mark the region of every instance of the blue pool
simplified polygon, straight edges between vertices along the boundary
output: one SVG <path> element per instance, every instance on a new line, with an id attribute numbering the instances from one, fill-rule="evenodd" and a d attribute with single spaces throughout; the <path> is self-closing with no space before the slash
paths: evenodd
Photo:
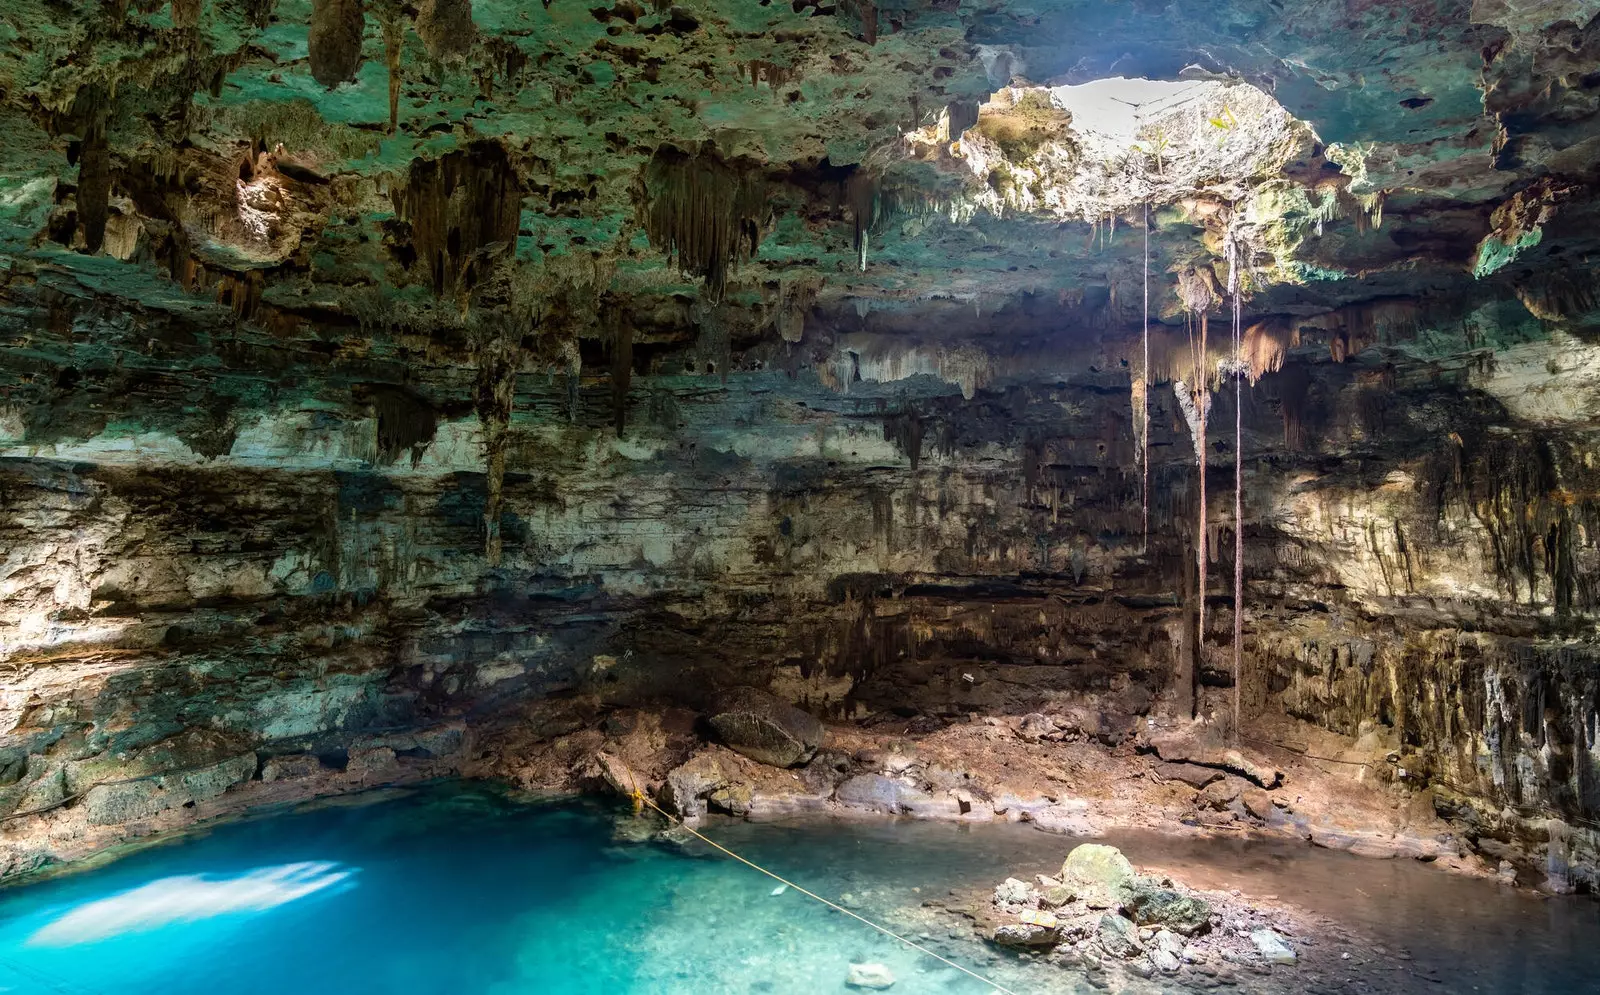
<path id="1" fill-rule="evenodd" d="M 615 811 L 594 806 L 516 803 L 489 788 L 456 785 L 238 823 L 140 851 L 96 870 L 0 892 L 0 992 L 90 995 L 365 995 L 577 995 L 581 993 L 842 993 L 850 962 L 881 961 L 896 974 L 895 992 L 969 994 L 986 988 L 863 927 L 702 848 L 630 843 L 616 837 Z M 1357 917 L 1386 941 L 1382 953 L 1359 949 L 1345 977 L 1324 979 L 1324 989 L 1358 991 L 1594 992 L 1600 982 L 1600 904 L 1585 899 L 1545 901 L 1408 863 L 1368 861 L 1299 848 L 1130 836 L 1116 841 L 1138 862 L 1202 868 L 1212 883 L 1277 894 L 1330 915 Z M 1020 827 L 970 828 L 880 821 L 770 826 L 723 823 L 709 832 L 821 892 L 884 918 L 1020 991 L 1093 992 L 1077 973 L 992 952 L 956 929 L 933 928 L 915 912 L 927 898 L 1058 865 L 1070 842 Z M 1295 990 L 1292 975 L 1240 979 L 1245 990 Z M 1130 990 L 1179 991 L 1170 982 L 1135 982 Z"/>

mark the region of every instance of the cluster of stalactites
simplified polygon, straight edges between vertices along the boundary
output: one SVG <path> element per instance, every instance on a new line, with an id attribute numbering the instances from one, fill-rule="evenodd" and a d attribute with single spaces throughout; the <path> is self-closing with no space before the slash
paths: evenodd
<path id="1" fill-rule="evenodd" d="M 766 184 L 757 170 L 732 165 L 710 150 L 691 155 L 665 147 L 649 162 L 644 174 L 645 228 L 652 245 L 667 254 L 684 274 L 702 279 L 709 298 L 719 301 L 725 290 L 729 271 L 756 255 L 768 211 Z"/>
<path id="2" fill-rule="evenodd" d="M 496 142 L 482 142 L 435 159 L 418 159 L 412 162 L 405 186 L 393 196 L 398 215 L 410 224 L 412 247 L 436 294 L 467 293 L 488 271 L 493 258 L 506 253 L 515 243 L 521 214 L 521 183 L 504 147 Z"/>

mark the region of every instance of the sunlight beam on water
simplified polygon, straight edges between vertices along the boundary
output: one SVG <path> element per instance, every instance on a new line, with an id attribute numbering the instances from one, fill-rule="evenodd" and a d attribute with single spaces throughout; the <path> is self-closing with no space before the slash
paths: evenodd
<path id="1" fill-rule="evenodd" d="M 75 907 L 29 936 L 26 946 L 66 946 L 94 942 L 126 933 L 149 931 L 176 923 L 186 923 L 228 914 L 263 912 L 335 886 L 353 887 L 354 869 L 327 862 L 300 862 L 255 869 L 234 877 L 220 878 L 203 875 L 186 875 L 163 878 L 123 893 Z"/>

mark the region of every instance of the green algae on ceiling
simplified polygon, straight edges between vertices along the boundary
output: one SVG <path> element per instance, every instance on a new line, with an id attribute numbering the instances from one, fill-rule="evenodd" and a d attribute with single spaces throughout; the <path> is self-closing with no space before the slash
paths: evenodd
<path id="1" fill-rule="evenodd" d="M 786 337 L 806 322 L 763 316 L 819 308 L 915 309 L 953 296 L 992 313 L 1008 299 L 1123 293 L 1135 247 L 1112 233 L 1152 212 L 1160 294 L 1170 299 L 1171 271 L 1218 262 L 1224 232 L 1248 230 L 1256 311 L 1361 301 L 1377 273 L 1515 279 L 1513 261 L 1551 250 L 1543 224 L 1508 221 L 1528 179 L 1560 166 L 1577 183 L 1594 169 L 1574 151 L 1596 136 L 1583 54 L 1600 48 L 1595 27 L 1511 5 L 1375 2 L 1348 11 L 1323 4 L 1231 0 L 1202 11 L 1176 4 L 1023 0 L 868 3 L 573 3 L 209 0 L 114 5 L 15 1 L 0 7 L 0 29 L 14 40 L 0 55 L 1 111 L 14 138 L 0 154 L 0 252 L 35 279 L 156 309 L 224 315 L 281 326 L 336 317 L 367 327 L 373 295 L 409 302 L 420 285 L 465 307 L 506 299 L 500 287 L 548 282 L 514 276 L 577 255 L 603 262 L 632 310 L 655 313 L 687 292 L 680 269 L 755 307 L 747 320 Z M 1215 135 L 1225 147 L 1281 104 L 1297 116 L 1260 162 L 1227 161 L 1215 176 L 1160 190 L 1167 170 L 1161 147 L 1147 139 L 1136 165 L 1082 161 L 1068 116 L 1048 110 L 1020 136 L 999 132 L 998 98 L 1047 109 L 1038 86 L 1140 72 L 1156 77 L 1235 80 Z M 660 230 L 662 184 L 649 170 L 676 157 L 735 164 L 735 175 L 678 212 L 677 237 Z M 489 195 L 424 178 L 488 154 L 504 161 Z M 733 216 L 743 231 L 710 257 L 680 237 Z M 1570 209 L 1568 199 L 1541 195 L 1539 215 Z M 751 183 L 766 192 L 765 204 L 736 202 Z M 382 307 L 391 326 L 413 307 Z M 488 212 L 501 219 L 465 237 Z M 447 320 L 444 300 L 424 326 Z"/>

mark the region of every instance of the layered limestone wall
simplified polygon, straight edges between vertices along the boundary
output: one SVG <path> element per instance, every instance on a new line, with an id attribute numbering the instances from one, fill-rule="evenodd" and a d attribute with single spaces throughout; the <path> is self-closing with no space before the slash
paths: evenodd
<path id="1" fill-rule="evenodd" d="M 472 372 L 442 365 L 384 383 L 380 365 L 333 359 L 295 367 L 256 397 L 205 407 L 233 371 L 222 353 L 204 374 L 139 376 L 93 361 L 20 380 L 10 406 L 24 428 L 0 457 L 0 652 L 6 666 L 0 799 L 12 871 L 230 807 L 447 772 L 470 760 L 475 730 L 499 728 L 534 700 L 550 736 L 600 722 L 618 705 L 702 707 L 715 690 L 747 683 L 770 688 L 830 719 L 927 729 L 976 716 L 1050 712 L 1098 743 L 1138 741 L 1142 716 L 1184 717 L 1191 674 L 1202 719 L 1231 730 L 1232 391 L 1218 393 L 1211 421 L 1208 623 L 1197 666 L 1189 666 L 1196 500 L 1193 446 L 1170 390 L 1153 392 L 1148 546 L 1141 535 L 1141 475 L 1124 364 L 1137 342 L 1070 332 L 1024 347 L 1025 362 L 990 349 L 982 388 L 920 372 L 878 383 L 871 367 L 842 381 L 762 346 L 734 355 L 733 372 L 684 374 L 677 356 L 640 357 L 617 436 L 610 378 L 527 372 L 517 378 L 502 495 L 500 565 L 485 559 L 483 429 L 469 406 Z M 1469 342 L 1528 329 L 1450 324 L 1333 363 L 1327 344 L 1304 345 L 1245 394 L 1246 586 L 1242 736 L 1304 750 L 1286 731 L 1298 721 L 1346 738 L 1376 777 L 1423 791 L 1484 854 L 1537 865 L 1556 886 L 1594 882 L 1600 799 L 1600 670 L 1592 643 L 1600 558 L 1590 409 L 1580 402 L 1535 421 L 1516 405 L 1527 383 Z"/>

